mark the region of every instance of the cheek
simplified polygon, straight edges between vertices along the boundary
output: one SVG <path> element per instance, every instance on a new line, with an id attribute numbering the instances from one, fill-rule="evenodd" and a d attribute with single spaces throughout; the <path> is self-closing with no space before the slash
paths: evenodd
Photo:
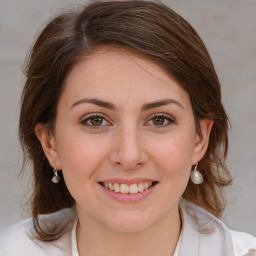
<path id="1" fill-rule="evenodd" d="M 62 140 L 58 145 L 60 150 L 58 151 L 62 169 L 62 172 L 68 189 L 78 205 L 83 204 L 82 202 L 86 201 L 89 205 L 94 204 L 94 197 L 91 195 L 94 195 L 93 189 L 95 186 L 95 176 L 101 165 L 104 160 L 105 156 L 106 149 L 101 144 L 97 143 L 93 143 L 88 139 L 83 139 L 76 137 L 71 136 L 72 140 L 67 139 Z"/>
<path id="2" fill-rule="evenodd" d="M 71 180 L 77 183 L 85 182 L 89 181 L 88 177 L 90 178 L 94 173 L 98 169 L 105 157 L 106 150 L 102 144 L 96 143 L 89 138 L 84 138 L 72 136 L 68 136 L 73 140 L 67 139 L 62 139 L 58 145 L 58 153 L 62 169 L 64 175 L 67 180 Z M 87 180 L 82 178 L 87 177 Z"/>
<path id="3" fill-rule="evenodd" d="M 190 173 L 192 162 L 193 152 L 194 146 L 194 142 L 191 138 L 193 136 L 170 136 L 169 138 L 165 138 L 165 140 L 154 143 L 155 150 L 151 151 L 152 159 L 155 159 L 155 163 L 160 170 L 162 170 L 164 177 L 171 177 L 173 181 L 175 180 L 182 179 L 187 180 Z"/>

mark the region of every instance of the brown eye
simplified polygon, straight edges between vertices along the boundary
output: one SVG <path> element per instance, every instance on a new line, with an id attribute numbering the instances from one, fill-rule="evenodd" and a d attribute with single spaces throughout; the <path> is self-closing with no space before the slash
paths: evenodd
<path id="1" fill-rule="evenodd" d="M 174 119 L 170 116 L 165 114 L 154 114 L 147 123 L 148 124 L 153 127 L 158 128 L 163 128 L 168 127 L 174 124 L 175 123 Z"/>
<path id="2" fill-rule="evenodd" d="M 91 124 L 95 126 L 98 126 L 102 125 L 103 121 L 103 118 L 101 117 L 92 117 L 91 120 Z"/>
<path id="3" fill-rule="evenodd" d="M 81 124 L 88 127 L 88 128 L 97 129 L 102 128 L 106 126 L 110 126 L 111 125 L 106 119 L 104 116 L 98 114 L 88 115 L 85 119 L 84 118 L 81 122 Z"/>
<path id="4" fill-rule="evenodd" d="M 153 121 L 154 125 L 163 125 L 165 121 L 165 118 L 161 116 L 160 116 L 153 118 Z"/>

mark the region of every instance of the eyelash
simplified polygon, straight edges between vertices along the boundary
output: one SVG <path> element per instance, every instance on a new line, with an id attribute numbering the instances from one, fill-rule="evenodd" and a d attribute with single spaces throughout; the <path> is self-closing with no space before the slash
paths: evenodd
<path id="1" fill-rule="evenodd" d="M 108 122 L 108 119 L 104 114 L 100 113 L 94 113 L 96 114 L 92 114 L 85 116 L 85 117 L 81 122 L 81 124 L 91 129 L 101 129 L 106 125 L 95 126 L 91 124 L 86 123 L 96 117 L 101 118 Z M 164 123 L 167 119 L 168 123 L 169 124 L 159 125 L 153 125 L 151 126 L 155 126 L 156 129 L 159 129 L 164 128 L 176 123 L 174 119 L 170 116 L 162 113 L 156 113 L 158 114 L 154 114 L 149 117 L 149 121 L 146 122 L 148 122 L 154 119 L 155 118 L 163 118 L 165 119 Z M 106 126 L 110 126 L 112 125 L 108 125 Z"/>
<path id="2" fill-rule="evenodd" d="M 150 116 L 149 115 L 149 120 L 148 122 L 154 119 L 155 118 L 164 118 L 164 124 L 167 119 L 168 123 L 163 125 L 152 125 L 156 127 L 155 128 L 159 129 L 164 128 L 176 123 L 174 119 L 175 118 L 173 118 L 169 115 L 162 113 L 156 113 L 158 114 L 154 114 Z"/>

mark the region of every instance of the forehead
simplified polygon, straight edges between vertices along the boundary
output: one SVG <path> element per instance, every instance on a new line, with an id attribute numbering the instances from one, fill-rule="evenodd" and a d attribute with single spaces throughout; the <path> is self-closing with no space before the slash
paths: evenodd
<path id="1" fill-rule="evenodd" d="M 68 94 L 69 98 L 76 98 L 88 96 L 95 97 L 103 97 L 107 100 L 117 99 L 119 98 L 121 102 L 125 99 L 129 99 L 134 97 L 140 100 L 152 101 L 154 97 L 156 100 L 167 95 L 174 97 L 185 97 L 188 101 L 188 95 L 180 85 L 169 74 L 156 64 L 143 56 L 134 53 L 130 51 L 118 48 L 101 48 L 89 56 L 81 60 L 74 65 L 69 73 L 65 82 L 65 87 L 64 94 Z"/>

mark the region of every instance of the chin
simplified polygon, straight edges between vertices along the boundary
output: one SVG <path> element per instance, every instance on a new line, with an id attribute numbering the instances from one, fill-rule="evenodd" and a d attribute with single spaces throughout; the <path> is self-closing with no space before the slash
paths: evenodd
<path id="1" fill-rule="evenodd" d="M 137 232 L 142 231 L 146 229 L 152 224 L 152 220 L 151 220 L 144 215 L 146 214 L 134 213 L 127 213 L 123 215 L 117 215 L 113 216 L 113 215 L 107 220 L 105 220 L 106 226 L 111 229 L 118 232 L 128 233 L 131 232 Z"/>

